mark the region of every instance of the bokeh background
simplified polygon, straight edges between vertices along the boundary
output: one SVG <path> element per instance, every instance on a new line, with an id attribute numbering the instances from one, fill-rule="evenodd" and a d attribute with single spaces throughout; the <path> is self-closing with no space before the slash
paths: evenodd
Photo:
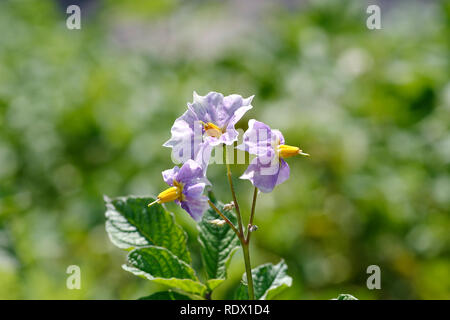
<path id="1" fill-rule="evenodd" d="M 259 196 L 256 219 L 259 230 L 252 239 L 252 266 L 285 258 L 294 284 L 279 299 L 332 299 L 340 293 L 350 293 L 361 299 L 450 299 L 450 129 L 450 5 L 448 1 L 259 1 L 192 1 L 170 0 L 134 1 L 92 1 L 8 0 L 0 2 L 0 299 L 135 299 L 160 289 L 120 269 L 126 254 L 111 244 L 104 229 L 104 208 L 102 195 L 157 194 L 164 186 L 160 172 L 172 166 L 169 149 L 160 146 L 169 138 L 172 122 L 182 113 L 194 90 L 203 95 L 210 91 L 247 96 L 255 94 L 254 107 L 238 125 L 245 130 L 248 119 L 256 118 L 282 130 L 289 144 L 300 146 L 313 157 L 290 159 L 291 178 L 272 193 Z M 238 252 L 231 263 L 230 280 L 219 287 L 213 298 L 230 298 L 243 273 L 242 255 Z M 167 206 L 187 230 L 196 268 L 200 265 L 196 226 L 186 213 L 174 205 Z M 224 167 L 212 164 L 208 173 L 219 199 L 229 201 Z M 82 30 L 66 29 L 66 6 L 79 3 L 82 11 Z M 82 290 L 66 289 L 66 267 L 78 264 L 82 274 Z M 381 8 L 382 30 L 369 30 L 366 26 L 368 4 L 378 4 Z M 366 289 L 367 267 L 373 264 L 381 266 L 381 290 Z M 247 215 L 252 193 L 250 183 L 236 179 L 241 204 Z M 246 168 L 242 164 L 233 168 L 235 179 Z"/>

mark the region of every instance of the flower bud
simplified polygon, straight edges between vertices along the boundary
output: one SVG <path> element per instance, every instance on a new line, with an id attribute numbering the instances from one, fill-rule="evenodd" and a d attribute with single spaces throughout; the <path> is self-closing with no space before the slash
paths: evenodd
<path id="1" fill-rule="evenodd" d="M 217 226 L 221 226 L 225 225 L 226 221 L 225 220 L 217 219 L 213 219 L 215 220 L 210 220 L 209 223 L 210 223 Z"/>
<path id="2" fill-rule="evenodd" d="M 223 206 L 224 211 L 231 211 L 235 206 L 233 201 L 232 201 L 229 203 L 224 205 L 224 208 Z"/>

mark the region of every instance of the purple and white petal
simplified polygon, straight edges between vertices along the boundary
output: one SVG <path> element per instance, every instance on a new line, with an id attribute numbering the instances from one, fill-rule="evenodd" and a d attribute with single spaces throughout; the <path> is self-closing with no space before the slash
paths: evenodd
<path id="1" fill-rule="evenodd" d="M 224 97 L 222 94 L 215 92 L 211 92 L 204 96 L 200 96 L 194 91 L 194 100 L 192 104 L 188 104 L 188 109 L 196 115 L 198 119 L 204 122 L 211 122 L 213 123 L 223 130 L 223 129 L 227 128 L 230 121 L 233 125 L 240 120 L 245 113 L 252 108 L 251 103 L 253 96 L 245 99 L 239 95 L 235 94 Z"/>
<path id="2" fill-rule="evenodd" d="M 205 178 L 206 182 L 207 181 L 206 177 L 206 173 L 207 169 L 210 159 L 212 150 L 214 146 L 213 146 L 206 142 L 204 142 L 200 145 L 199 150 L 195 158 L 195 162 L 196 162 L 202 167 Z M 211 184 L 208 181 L 207 184 Z"/>
<path id="3" fill-rule="evenodd" d="M 211 149 L 206 148 L 200 149 L 201 143 L 206 143 L 215 146 L 225 143 L 229 145 L 238 140 L 238 134 L 234 126 L 242 117 L 246 112 L 252 108 L 251 103 L 253 96 L 245 99 L 238 95 L 230 95 L 225 97 L 221 94 L 216 92 L 210 92 L 205 96 L 201 96 L 194 92 L 193 97 L 193 102 L 188 104 L 188 109 L 181 117 L 177 119 L 172 127 L 171 131 L 172 137 L 163 145 L 172 148 L 172 161 L 185 163 L 188 159 L 196 159 L 199 152 L 211 151 Z M 200 121 L 206 123 L 211 122 L 222 130 L 223 134 L 219 137 L 212 137 L 204 134 L 204 129 Z M 209 160 L 210 155 L 202 155 Z"/>
<path id="4" fill-rule="evenodd" d="M 180 170 L 178 166 L 176 166 L 172 169 L 169 169 L 162 172 L 163 179 L 168 185 L 173 186 L 173 181 L 175 177 L 176 180 L 176 177 L 179 171 Z"/>
<path id="5" fill-rule="evenodd" d="M 202 182 L 198 182 L 200 183 L 189 184 L 191 185 L 185 185 L 183 189 L 183 194 L 184 194 L 186 198 L 191 198 L 189 199 L 196 198 L 197 198 L 201 196 L 206 186 L 206 184 Z"/>
<path id="6" fill-rule="evenodd" d="M 192 181 L 196 181 L 203 178 L 204 176 L 203 172 L 203 168 L 198 163 L 193 160 L 188 160 L 180 169 L 177 174 L 175 179 L 179 182 L 184 184 L 188 184 L 192 182 Z"/>
<path id="7" fill-rule="evenodd" d="M 176 163 L 184 163 L 189 159 L 193 159 L 198 151 L 198 148 L 202 139 L 202 132 L 203 128 L 196 115 L 188 109 L 181 117 L 176 119 L 171 129 L 171 138 L 163 144 L 163 146 L 172 148 L 172 160 Z"/>
<path id="8" fill-rule="evenodd" d="M 276 185 L 280 184 L 288 179 L 290 174 L 290 170 L 286 161 L 280 158 L 276 149 L 278 145 L 285 143 L 284 137 L 279 130 L 273 130 L 263 123 L 253 119 L 249 121 L 249 128 L 244 135 L 244 143 L 237 147 L 257 156 L 251 162 L 247 169 L 241 177 L 241 179 L 246 179 L 250 180 L 252 184 L 263 192 L 271 192 Z"/>
<path id="9" fill-rule="evenodd" d="M 269 171 L 266 172 L 263 170 L 268 168 L 260 168 L 260 170 L 256 170 L 253 177 L 253 183 L 255 187 L 258 187 L 258 189 L 265 193 L 271 192 L 274 188 L 276 186 L 287 180 L 289 177 L 289 172 L 290 170 L 288 165 L 283 159 L 278 165 L 271 167 Z"/>
<path id="10" fill-rule="evenodd" d="M 276 145 L 284 145 L 285 143 L 285 141 L 284 137 L 280 131 L 276 129 L 273 129 L 272 132 L 272 143 L 274 143 Z"/>
<path id="11" fill-rule="evenodd" d="M 176 186 L 182 188 L 183 197 L 179 199 L 175 200 L 175 202 L 188 212 L 194 219 L 198 220 L 202 215 L 208 206 L 208 198 L 203 195 L 205 187 L 210 184 L 205 175 L 203 167 L 193 160 L 189 160 L 180 168 L 176 166 L 172 169 L 166 170 L 162 172 L 164 181 L 171 186 Z M 174 184 L 174 180 L 175 180 L 181 184 Z"/>
<path id="12" fill-rule="evenodd" d="M 265 124 L 261 122 L 251 119 L 248 125 L 249 127 L 244 134 L 243 139 L 243 144 L 239 145 L 238 149 L 249 152 L 251 154 L 259 155 L 266 153 L 268 149 L 273 149 L 272 144 L 272 136 L 273 136 L 271 128 Z"/>
<path id="13" fill-rule="evenodd" d="M 284 159 L 280 159 L 280 167 L 277 180 L 276 185 L 278 185 L 282 183 L 288 179 L 290 175 L 290 168 L 288 164 Z"/>
<path id="14" fill-rule="evenodd" d="M 238 136 L 239 134 L 237 130 L 235 130 L 234 125 L 232 125 L 230 124 L 227 128 L 225 132 L 225 133 L 222 134 L 219 139 L 221 143 L 225 143 L 227 145 L 232 145 L 236 140 L 237 142 Z"/>
<path id="15" fill-rule="evenodd" d="M 267 162 L 268 158 L 262 161 L 260 156 L 254 159 L 253 159 L 244 174 L 239 178 L 250 180 L 253 185 L 259 189 L 264 193 L 271 192 L 278 183 L 278 176 L 280 172 L 280 164 L 279 160 L 275 156 L 268 164 Z"/>
<path id="16" fill-rule="evenodd" d="M 252 109 L 251 103 L 253 96 L 245 99 L 238 95 L 235 94 L 224 97 L 222 103 L 222 107 L 217 109 L 217 125 L 223 129 L 227 128 L 231 125 L 234 129 L 234 126 L 243 116 L 248 110 Z"/>
<path id="17" fill-rule="evenodd" d="M 181 207 L 189 213 L 194 220 L 199 221 L 201 218 L 204 212 L 208 209 L 209 205 L 208 203 L 208 199 L 205 195 L 197 198 L 186 198 L 185 201 L 181 201 Z"/>
<path id="18" fill-rule="evenodd" d="M 211 92 L 204 96 L 200 96 L 194 91 L 193 98 L 193 103 L 188 103 L 188 109 L 196 116 L 197 120 L 200 120 L 206 123 L 211 122 L 215 123 L 217 116 L 217 109 L 221 106 L 223 99 L 223 95 L 219 93 L 215 92 Z"/>

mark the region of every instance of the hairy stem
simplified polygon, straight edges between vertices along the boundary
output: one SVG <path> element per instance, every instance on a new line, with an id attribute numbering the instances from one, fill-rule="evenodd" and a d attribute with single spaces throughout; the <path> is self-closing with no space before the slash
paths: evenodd
<path id="1" fill-rule="evenodd" d="M 245 264 L 247 280 L 248 290 L 249 300 L 253 300 L 255 299 L 254 294 L 253 281 L 251 269 L 250 255 L 249 250 L 249 243 L 245 242 L 246 241 L 241 241 L 243 252 Z"/>
<path id="2" fill-rule="evenodd" d="M 233 224 L 218 208 L 208 199 L 208 202 L 212 209 L 213 208 L 219 215 L 232 229 L 235 232 L 239 239 L 241 239 L 242 238 L 240 233 Z"/>
<path id="3" fill-rule="evenodd" d="M 253 278 L 252 278 L 250 257 L 249 248 L 249 243 L 246 241 L 243 228 L 242 218 L 234 187 L 232 179 L 232 175 L 230 167 L 229 162 L 228 152 L 226 152 L 226 159 L 227 175 L 234 204 L 236 211 L 238 223 L 239 233 L 239 237 L 243 251 L 247 279 L 249 299 L 254 300 Z"/>
<path id="4" fill-rule="evenodd" d="M 257 196 L 258 194 L 258 188 L 255 187 L 254 190 L 252 204 L 250 217 L 248 226 L 247 227 L 247 232 L 246 243 L 249 243 L 251 234 L 250 228 L 253 226 L 253 221 L 255 212 Z"/>
<path id="5" fill-rule="evenodd" d="M 238 224 L 239 231 L 241 235 L 241 237 L 244 237 L 242 222 L 241 214 L 240 211 L 239 204 L 238 204 L 235 192 L 234 187 L 232 180 L 232 176 L 230 166 L 227 161 L 226 165 L 227 167 L 227 174 L 228 180 L 230 187 L 234 204 L 236 211 L 237 216 Z"/>

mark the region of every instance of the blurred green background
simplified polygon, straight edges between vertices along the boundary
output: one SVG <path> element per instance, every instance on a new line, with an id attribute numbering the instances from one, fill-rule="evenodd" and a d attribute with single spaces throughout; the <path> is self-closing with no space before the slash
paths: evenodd
<path id="1" fill-rule="evenodd" d="M 291 178 L 272 193 L 259 196 L 256 219 L 259 229 L 252 239 L 252 266 L 285 258 L 294 284 L 279 299 L 330 299 L 347 292 L 361 299 L 450 299 L 450 53 L 450 5 L 448 1 L 179 1 L 82 1 L 82 30 L 66 29 L 66 6 L 80 1 L 0 1 L 0 299 L 135 299 L 160 289 L 121 269 L 126 254 L 111 244 L 105 232 L 103 196 L 156 194 L 164 187 L 160 171 L 171 167 L 170 150 L 161 146 L 169 137 L 172 123 L 184 110 L 194 90 L 203 95 L 210 91 L 249 96 L 255 93 L 254 107 L 238 125 L 244 129 L 249 119 L 256 118 L 282 130 L 289 144 L 300 146 L 313 157 L 289 159 Z M 230 280 L 219 287 L 213 298 L 230 298 L 243 273 L 242 255 L 238 252 L 231 263 Z M 196 225 L 178 206 L 167 206 L 187 230 L 196 268 L 200 265 Z M 219 199 L 230 202 L 224 166 L 212 165 L 208 173 Z M 252 192 L 250 183 L 236 179 L 246 166 L 233 167 L 242 207 L 248 215 Z M 366 26 L 368 3 L 381 5 L 382 30 L 369 30 Z M 78 264 L 82 275 L 82 290 L 66 289 L 66 267 Z M 373 264 L 381 267 L 381 290 L 366 289 L 367 267 Z"/>

